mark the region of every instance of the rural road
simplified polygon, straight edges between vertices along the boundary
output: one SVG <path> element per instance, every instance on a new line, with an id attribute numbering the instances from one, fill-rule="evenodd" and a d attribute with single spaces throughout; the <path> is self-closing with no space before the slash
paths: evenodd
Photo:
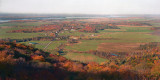
<path id="1" fill-rule="evenodd" d="M 45 50 L 52 42 L 52 41 L 48 43 L 44 48 Z"/>

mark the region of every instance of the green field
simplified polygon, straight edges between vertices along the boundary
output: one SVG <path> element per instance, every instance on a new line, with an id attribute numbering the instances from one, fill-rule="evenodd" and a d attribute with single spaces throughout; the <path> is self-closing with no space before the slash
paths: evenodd
<path id="1" fill-rule="evenodd" d="M 75 31 L 68 32 L 70 31 L 63 31 L 65 32 L 58 34 L 61 35 L 66 35 L 71 36 L 75 36 L 86 35 L 84 36 L 89 35 L 94 34 L 92 33 L 88 33 Z"/>
<path id="2" fill-rule="evenodd" d="M 9 27 L 7 28 L 1 28 L 0 31 L 0 39 L 10 38 L 11 39 L 18 39 L 29 38 L 41 36 L 44 36 L 44 33 L 7 33 L 7 31 L 16 30 L 29 28 L 27 27 Z"/>
<path id="3" fill-rule="evenodd" d="M 62 56 L 67 57 L 65 58 L 69 59 L 82 62 L 94 62 L 101 63 L 109 60 L 105 59 L 104 59 L 91 54 L 85 53 L 66 53 L 68 54 Z"/>
<path id="4" fill-rule="evenodd" d="M 40 36 L 44 36 L 44 33 L 7 33 L 7 31 L 15 30 L 24 29 L 32 28 L 32 26 L 39 26 L 43 24 L 51 24 L 51 22 L 9 22 L 11 23 L 7 22 L 9 23 L 1 23 L 0 26 L 0 39 L 10 38 L 11 39 L 16 39 L 31 38 Z M 14 27 L 14 26 L 18 26 L 19 27 Z"/>
<path id="5" fill-rule="evenodd" d="M 35 48 L 43 49 L 50 41 L 30 41 L 26 42 L 21 42 L 22 44 L 29 45 L 29 42 L 32 42 L 39 43 L 35 45 Z"/>
<path id="6" fill-rule="evenodd" d="M 30 41 L 26 42 L 21 42 L 22 44 L 29 45 L 29 42 L 33 42 L 37 43 L 39 43 L 35 45 L 35 48 L 44 49 L 45 45 L 46 47 L 48 43 L 51 42 L 51 41 Z M 45 49 L 47 50 L 51 50 L 55 49 L 62 44 L 66 43 L 68 41 L 52 41 L 53 42 Z"/>
<path id="7" fill-rule="evenodd" d="M 120 27 L 121 29 L 125 29 L 126 31 L 124 32 L 153 32 L 153 31 L 149 29 L 152 27 Z"/>
<path id="8" fill-rule="evenodd" d="M 152 24 L 153 27 L 160 27 L 160 23 L 149 23 Z"/>
<path id="9" fill-rule="evenodd" d="M 46 48 L 50 50 L 51 50 L 55 49 L 61 45 L 62 44 L 66 43 L 68 41 L 54 41 Z"/>
<path id="10" fill-rule="evenodd" d="M 65 49 L 78 50 L 76 51 L 81 51 L 96 50 L 98 45 L 101 43 L 110 42 L 121 42 L 123 43 L 128 42 L 132 42 L 136 43 L 139 42 L 137 43 L 144 42 L 142 43 L 149 42 L 160 42 L 160 37 L 158 36 L 152 35 L 149 33 L 154 32 L 149 29 L 151 28 L 145 27 L 120 27 L 122 28 L 118 30 L 117 28 L 117 30 L 109 29 L 102 31 L 99 33 L 97 34 L 101 36 L 95 38 L 112 38 L 109 40 L 81 40 L 80 43 L 65 47 L 67 48 Z"/>
<path id="11" fill-rule="evenodd" d="M 80 51 L 85 51 L 92 50 L 96 50 L 97 46 L 101 43 L 106 42 L 106 40 L 82 40 L 81 43 L 72 45 L 73 46 L 66 46 L 66 49 L 68 49 Z"/>

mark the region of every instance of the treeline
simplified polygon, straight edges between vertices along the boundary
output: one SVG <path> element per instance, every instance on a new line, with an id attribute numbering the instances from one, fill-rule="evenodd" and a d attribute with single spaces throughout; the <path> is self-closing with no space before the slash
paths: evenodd
<path id="1" fill-rule="evenodd" d="M 44 32 L 48 32 L 46 31 L 55 32 L 59 32 L 63 30 L 69 30 L 69 31 L 73 30 L 77 30 L 81 32 L 97 33 L 99 31 L 97 30 L 112 29 L 119 29 L 117 26 L 110 23 L 109 24 L 107 23 L 102 23 L 104 24 L 98 23 L 90 23 L 84 22 L 86 23 L 80 22 L 76 22 L 78 21 L 73 22 L 71 21 L 67 22 L 63 21 L 65 22 L 62 21 L 62 22 L 50 24 L 48 25 L 43 25 L 35 27 L 32 27 L 31 29 L 31 27 L 27 29 L 23 29 L 15 30 L 8 31 L 8 33 L 29 33 Z"/>
<path id="2" fill-rule="evenodd" d="M 160 27 L 154 27 L 152 28 L 150 29 L 152 30 L 160 30 Z"/>
<path id="3" fill-rule="evenodd" d="M 142 45 L 141 45 L 137 48 L 141 50 L 146 50 L 153 49 L 159 46 L 160 44 L 159 42 L 152 42 Z"/>
<path id="4" fill-rule="evenodd" d="M 151 24 L 143 22 L 133 21 L 123 21 L 119 22 L 112 23 L 115 25 L 126 25 L 139 26 L 153 26 Z"/>
<path id="5" fill-rule="evenodd" d="M 121 58 L 119 57 L 124 57 L 125 55 L 129 55 L 125 52 L 114 52 L 108 53 L 110 52 L 104 52 L 96 50 L 89 50 L 91 51 L 86 52 L 97 56 L 108 59 L 112 56 L 115 56 Z"/>
<path id="6" fill-rule="evenodd" d="M 12 33 L 31 33 L 40 32 L 51 31 L 55 30 L 56 31 L 60 29 L 60 26 L 56 25 L 44 25 L 46 26 L 42 26 L 35 28 L 26 29 L 12 30 L 7 32 Z"/>
<path id="7" fill-rule="evenodd" d="M 111 29 L 121 29 L 114 24 L 109 23 L 107 24 L 102 24 L 104 25 L 100 24 L 94 24 L 95 26 L 98 30 Z"/>
<path id="8" fill-rule="evenodd" d="M 142 22 L 138 22 L 134 21 L 135 22 L 131 21 L 133 22 L 127 21 L 129 22 L 123 21 L 111 23 L 106 23 L 108 22 L 104 23 L 102 22 L 96 23 L 92 22 L 88 22 L 72 21 L 67 21 L 69 22 L 63 21 L 58 22 L 60 23 L 56 23 L 56 22 L 52 24 L 47 25 L 43 25 L 27 29 L 13 30 L 7 32 L 12 33 L 29 33 L 44 32 L 50 31 L 53 32 L 59 32 L 63 30 L 77 30 L 81 32 L 97 33 L 99 31 L 97 30 L 112 29 L 121 29 L 115 25 L 126 25 L 141 26 L 151 26 L 150 24 Z"/>
<path id="9" fill-rule="evenodd" d="M 80 32 L 84 32 L 97 33 L 98 31 L 98 30 L 111 29 L 120 29 L 120 28 L 114 25 L 110 24 L 91 24 L 93 25 L 89 25 L 79 30 Z"/>
<path id="10" fill-rule="evenodd" d="M 16 42 L 21 42 L 34 41 L 46 41 L 47 39 L 47 41 L 60 40 L 65 40 L 69 39 L 70 36 L 59 36 L 55 37 L 47 36 L 45 37 L 35 37 L 31 38 L 17 39 L 9 39 L 11 38 L 4 39 L 0 39 L 2 41 Z"/>

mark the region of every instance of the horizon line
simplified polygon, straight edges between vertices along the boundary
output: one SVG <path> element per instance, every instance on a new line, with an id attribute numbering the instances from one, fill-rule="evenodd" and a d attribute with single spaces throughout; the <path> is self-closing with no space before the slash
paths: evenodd
<path id="1" fill-rule="evenodd" d="M 26 14 L 39 15 L 55 15 L 53 14 L 58 15 L 160 15 L 160 14 L 152 14 L 142 13 L 144 14 L 140 13 L 136 13 L 132 14 L 128 13 L 124 14 L 120 13 L 120 14 L 115 13 L 111 14 L 98 14 L 84 13 L 18 13 L 4 12 L 0 12 L 0 14 Z"/>

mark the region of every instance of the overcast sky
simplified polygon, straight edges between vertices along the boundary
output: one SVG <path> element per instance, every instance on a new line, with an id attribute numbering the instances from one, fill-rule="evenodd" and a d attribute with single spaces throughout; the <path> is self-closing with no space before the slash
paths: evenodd
<path id="1" fill-rule="evenodd" d="M 160 0 L 0 0 L 0 14 L 1 12 L 12 13 L 60 13 L 77 14 L 160 14 Z"/>

